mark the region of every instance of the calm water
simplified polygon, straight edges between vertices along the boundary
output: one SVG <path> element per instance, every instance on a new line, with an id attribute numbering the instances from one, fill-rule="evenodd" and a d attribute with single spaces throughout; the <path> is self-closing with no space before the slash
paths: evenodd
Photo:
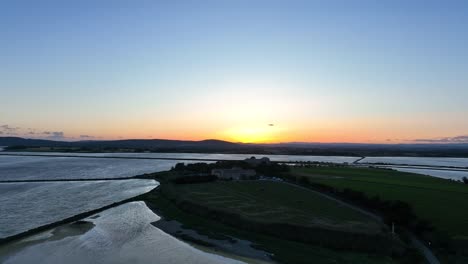
<path id="1" fill-rule="evenodd" d="M 461 181 L 464 177 L 468 178 L 468 171 L 460 171 L 442 170 L 426 169 L 412 168 L 390 167 L 391 168 L 395 170 L 405 172 L 416 173 L 431 176 L 440 178 L 456 180 Z"/>
<path id="2" fill-rule="evenodd" d="M 435 166 L 443 166 L 464 167 L 468 167 L 468 158 L 456 158 L 434 157 L 367 157 L 359 162 L 361 163 L 384 163 L 404 165 L 414 165 Z"/>
<path id="3" fill-rule="evenodd" d="M 239 261 L 201 251 L 174 238 L 148 223 L 160 219 L 141 202 L 128 204 L 100 213 L 98 218 L 89 220 L 96 224 L 91 230 L 79 235 L 74 232 L 68 236 L 63 237 L 63 227 L 60 236 L 51 231 L 47 234 L 29 237 L 21 242 L 14 242 L 0 248 L 0 263 L 158 263 L 243 263 Z M 130 179 L 132 180 L 59 182 L 0 183 L 0 239 L 51 223 L 145 193 L 156 187 L 158 183 L 153 180 Z M 0 180 L 69 179 L 115 178 L 131 176 L 151 172 L 168 170 L 177 163 L 182 161 L 75 158 L 0 156 Z"/>
<path id="4" fill-rule="evenodd" d="M 191 163 L 203 161 L 171 160 L 154 160 L 120 159 L 105 159 L 61 157 L 13 156 L 0 156 L 0 180 L 63 179 L 77 179 L 110 178 L 129 177 L 146 173 L 162 171 L 168 170 L 179 162 Z M 165 158 L 190 159 L 218 159 L 235 160 L 244 159 L 252 156 L 263 157 L 263 155 L 247 154 L 210 154 L 188 153 L 115 153 L 62 153 L 64 154 L 85 157 L 89 156 L 142 157 Z M 277 155 L 268 155 L 272 160 L 281 161 L 309 161 L 332 162 L 342 163 L 355 161 L 358 158 L 352 157 L 324 156 L 299 156 Z M 46 156 L 49 155 L 56 155 L 61 153 L 33 153 Z"/>
<path id="5" fill-rule="evenodd" d="M 83 158 L 42 157 L 0 156 L 0 180 L 22 180 L 45 179 L 80 179 L 113 178 L 129 177 L 146 173 L 162 171 L 168 170 L 177 163 L 182 161 L 160 160 L 143 160 L 121 159 L 105 159 Z"/>
<path id="6" fill-rule="evenodd" d="M 176 264 L 182 263 L 201 264 L 213 264 L 218 263 L 235 264 L 243 262 L 204 252 L 174 238 L 155 227 L 150 223 L 161 219 L 147 208 L 143 202 L 132 202 L 102 212 L 85 220 L 94 223 L 94 227 L 82 234 L 72 234 L 61 237 L 53 230 L 38 236 L 32 237 L 0 249 L 0 262 L 9 263 L 47 263 L 51 264 L 98 263 L 109 264 L 118 263 L 153 263 Z M 67 230 L 60 232 L 67 234 Z"/>
<path id="7" fill-rule="evenodd" d="M 9 236 L 42 225 L 57 221 L 86 211 L 104 206 L 148 191 L 157 185 L 155 181 L 129 180 L 130 181 L 88 182 L 21 183 L 0 184 L 0 237 Z M 0 156 L 0 180 L 51 179 L 72 179 L 111 178 L 126 177 L 151 172 L 168 170 L 177 163 L 184 161 L 161 160 L 105 159 L 62 157 L 34 157 Z M 188 159 L 192 158 L 203 159 L 242 159 L 252 156 L 259 157 L 263 155 L 239 154 L 147 153 L 102 153 L 98 154 L 73 154 L 83 156 L 102 156 L 106 155 L 117 156 L 158 157 Z M 368 162 L 382 162 L 403 164 L 458 166 L 468 165 L 468 159 L 452 158 L 429 158 L 375 157 L 363 159 Z M 303 156 L 269 155 L 272 160 L 293 160 L 335 162 L 353 162 L 356 157 Z M 468 177 L 468 172 L 432 170 L 427 168 L 394 168 L 398 170 L 419 173 L 443 178 L 459 180 L 463 177 Z M 48 155 L 55 153 L 42 153 Z"/>
<path id="8" fill-rule="evenodd" d="M 232 160 L 240 160 L 254 156 L 258 158 L 261 157 L 269 157 L 273 161 L 308 161 L 327 162 L 342 163 L 346 162 L 351 163 L 359 159 L 359 157 L 339 156 L 314 156 L 292 155 L 279 155 L 257 154 L 216 154 L 194 153 L 66 153 L 34 152 L 32 154 L 45 155 L 58 155 L 63 154 L 69 156 L 99 156 L 130 157 L 139 157 L 162 158 L 192 159 L 209 159 Z M 12 152 L 15 154 L 31 154 L 30 152 Z M 11 152 L 2 152 L 6 154 Z"/>
<path id="9" fill-rule="evenodd" d="M 360 163 L 384 163 L 398 165 L 415 165 L 423 167 L 401 168 L 403 167 L 385 166 L 399 171 L 415 173 L 436 177 L 447 179 L 460 180 L 464 177 L 468 177 L 468 171 L 444 170 L 439 170 L 429 167 L 432 166 L 446 166 L 462 168 L 468 168 L 468 158 L 456 158 L 434 157 L 367 157 L 359 162 Z"/>
<path id="10" fill-rule="evenodd" d="M 105 181 L 71 182 L 29 183 L 6 183 L 0 184 L 0 237 L 5 237 L 20 233 L 36 227 L 55 222 L 72 216 L 81 213 L 95 209 L 145 193 L 159 185 L 155 180 L 141 180 L 133 179 L 131 180 Z"/>
<path id="11" fill-rule="evenodd" d="M 179 162 L 191 163 L 205 161 L 173 160 L 102 159 L 86 158 L 54 157 L 0 156 L 0 180 L 51 179 L 74 179 L 111 178 L 128 177 L 146 173 L 168 170 Z M 63 153 L 67 155 L 84 156 L 146 157 L 159 158 L 198 159 L 216 159 L 235 160 L 244 159 L 252 156 L 261 157 L 265 155 L 251 154 L 212 154 L 190 153 Z M 359 162 L 373 163 L 406 164 L 428 166 L 445 166 L 468 167 L 468 158 L 458 158 L 392 157 L 367 157 Z M 346 162 L 351 163 L 355 161 L 357 157 L 325 156 L 268 155 L 267 155 L 271 160 L 280 161 L 313 161 L 341 163 Z M 431 170 L 431 168 L 393 168 L 397 170 L 408 171 L 438 177 L 459 180 L 463 177 L 468 177 L 468 172 L 446 171 Z M 35 154 L 45 155 L 56 155 L 61 153 L 40 152 Z"/>
<path id="12" fill-rule="evenodd" d="M 98 218 L 89 218 L 95 225 L 91 230 L 78 235 L 59 237 L 51 233 L 39 237 L 37 243 L 5 246 L 0 249 L 0 262 L 13 263 L 127 263 L 131 262 L 178 263 L 241 263 L 238 261 L 207 253 L 199 250 L 174 238 L 149 224 L 160 219 L 140 202 L 128 204 L 100 213 Z M 114 181 L 56 182 L 40 183 L 0 183 L 0 237 L 6 237 L 66 218 L 147 192 L 158 185 L 157 181 L 133 179 Z M 0 156 L 0 180 L 51 179 L 73 179 L 112 178 L 127 177 L 152 172 L 168 170 L 177 163 L 184 161 L 169 160 L 102 159 L 70 157 L 34 157 Z M 78 156 L 122 156 L 191 159 L 216 159 L 237 160 L 254 156 L 261 157 L 265 155 L 245 154 L 149 153 L 116 153 L 82 154 L 74 153 Z M 373 157 L 362 160 L 371 163 L 378 162 L 432 166 L 449 166 L 464 167 L 468 166 L 468 159 L 450 158 L 429 158 Z M 318 161 L 322 162 L 353 163 L 357 157 L 266 155 L 275 161 Z M 460 179 L 464 176 L 468 176 L 468 172 L 433 170 L 426 168 L 393 168 L 397 170 L 419 173 L 443 178 Z M 53 155 L 58 153 L 40 153 L 46 155 Z M 187 163 L 198 161 L 185 161 Z"/>

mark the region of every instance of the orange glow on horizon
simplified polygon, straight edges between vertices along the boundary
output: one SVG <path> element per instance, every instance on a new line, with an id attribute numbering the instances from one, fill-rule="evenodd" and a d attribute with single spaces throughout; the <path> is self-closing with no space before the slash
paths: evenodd
<path id="1" fill-rule="evenodd" d="M 420 138 L 435 138 L 445 135 L 455 135 L 464 134 L 465 128 L 459 121 L 459 116 L 448 118 L 444 116 L 440 117 L 441 122 L 432 122 L 417 115 L 409 116 L 405 118 L 389 117 L 385 119 L 376 117 L 343 118 L 339 116 L 326 115 L 320 114 L 305 116 L 294 115 L 294 119 L 280 116 L 266 116 L 255 113 L 248 115 L 249 111 L 237 113 L 242 117 L 235 116 L 235 111 L 229 112 L 232 116 L 225 114 L 220 107 L 217 111 L 205 112 L 201 115 L 196 112 L 185 111 L 185 115 L 175 116 L 163 115 L 162 117 L 150 112 L 137 118 L 130 115 L 121 122 L 115 122 L 111 120 L 104 122 L 98 119 L 88 120 L 86 129 L 70 120 L 69 123 L 56 124 L 52 123 L 42 128 L 38 126 L 38 130 L 60 131 L 65 125 L 68 129 L 64 130 L 65 140 L 108 140 L 131 139 L 146 139 L 197 140 L 214 139 L 245 143 L 282 143 L 286 142 L 361 143 L 412 143 L 412 140 Z M 91 135 L 93 138 L 80 138 L 80 135 Z M 273 125 L 269 125 L 270 121 Z"/>

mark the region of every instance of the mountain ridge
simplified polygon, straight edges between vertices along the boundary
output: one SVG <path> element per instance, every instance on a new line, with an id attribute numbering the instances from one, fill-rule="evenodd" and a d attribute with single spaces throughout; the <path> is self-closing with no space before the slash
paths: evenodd
<path id="1" fill-rule="evenodd" d="M 24 151 L 44 151 L 40 147 L 52 148 L 47 151 L 74 152 L 140 152 L 144 151 L 157 152 L 183 152 L 249 154 L 253 153 L 260 154 L 308 155 L 357 156 L 407 156 L 446 157 L 468 157 L 468 144 L 464 143 L 449 143 L 445 144 L 437 143 L 380 144 L 358 143 L 304 143 L 300 142 L 284 143 L 261 144 L 249 143 L 237 143 L 214 139 L 209 139 L 196 141 L 190 140 L 150 139 L 93 140 L 73 141 L 61 141 L 42 139 L 30 139 L 18 137 L 0 137 L 0 146 L 6 146 L 7 150 Z"/>

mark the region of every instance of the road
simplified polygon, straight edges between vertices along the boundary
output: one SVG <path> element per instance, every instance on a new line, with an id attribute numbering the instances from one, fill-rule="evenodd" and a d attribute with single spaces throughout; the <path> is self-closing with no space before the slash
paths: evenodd
<path id="1" fill-rule="evenodd" d="M 440 264 L 439 260 L 436 257 L 431 251 L 428 247 L 425 246 L 423 242 L 422 242 L 418 239 L 411 233 L 408 234 L 410 234 L 410 238 L 412 242 L 414 247 L 418 249 L 424 256 L 429 264 Z"/>

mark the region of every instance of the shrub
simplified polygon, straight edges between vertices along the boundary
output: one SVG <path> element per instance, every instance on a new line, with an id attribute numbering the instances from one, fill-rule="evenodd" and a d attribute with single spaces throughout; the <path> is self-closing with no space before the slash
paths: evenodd
<path id="1" fill-rule="evenodd" d="M 468 178 L 467 177 L 463 177 L 462 179 L 465 184 L 468 184 Z"/>
<path id="2" fill-rule="evenodd" d="M 192 176 L 185 176 L 179 177 L 173 180 L 173 183 L 178 184 L 192 184 L 199 183 L 212 182 L 217 180 L 217 177 L 213 175 L 203 175 L 197 176 L 199 175 L 194 175 Z"/>

